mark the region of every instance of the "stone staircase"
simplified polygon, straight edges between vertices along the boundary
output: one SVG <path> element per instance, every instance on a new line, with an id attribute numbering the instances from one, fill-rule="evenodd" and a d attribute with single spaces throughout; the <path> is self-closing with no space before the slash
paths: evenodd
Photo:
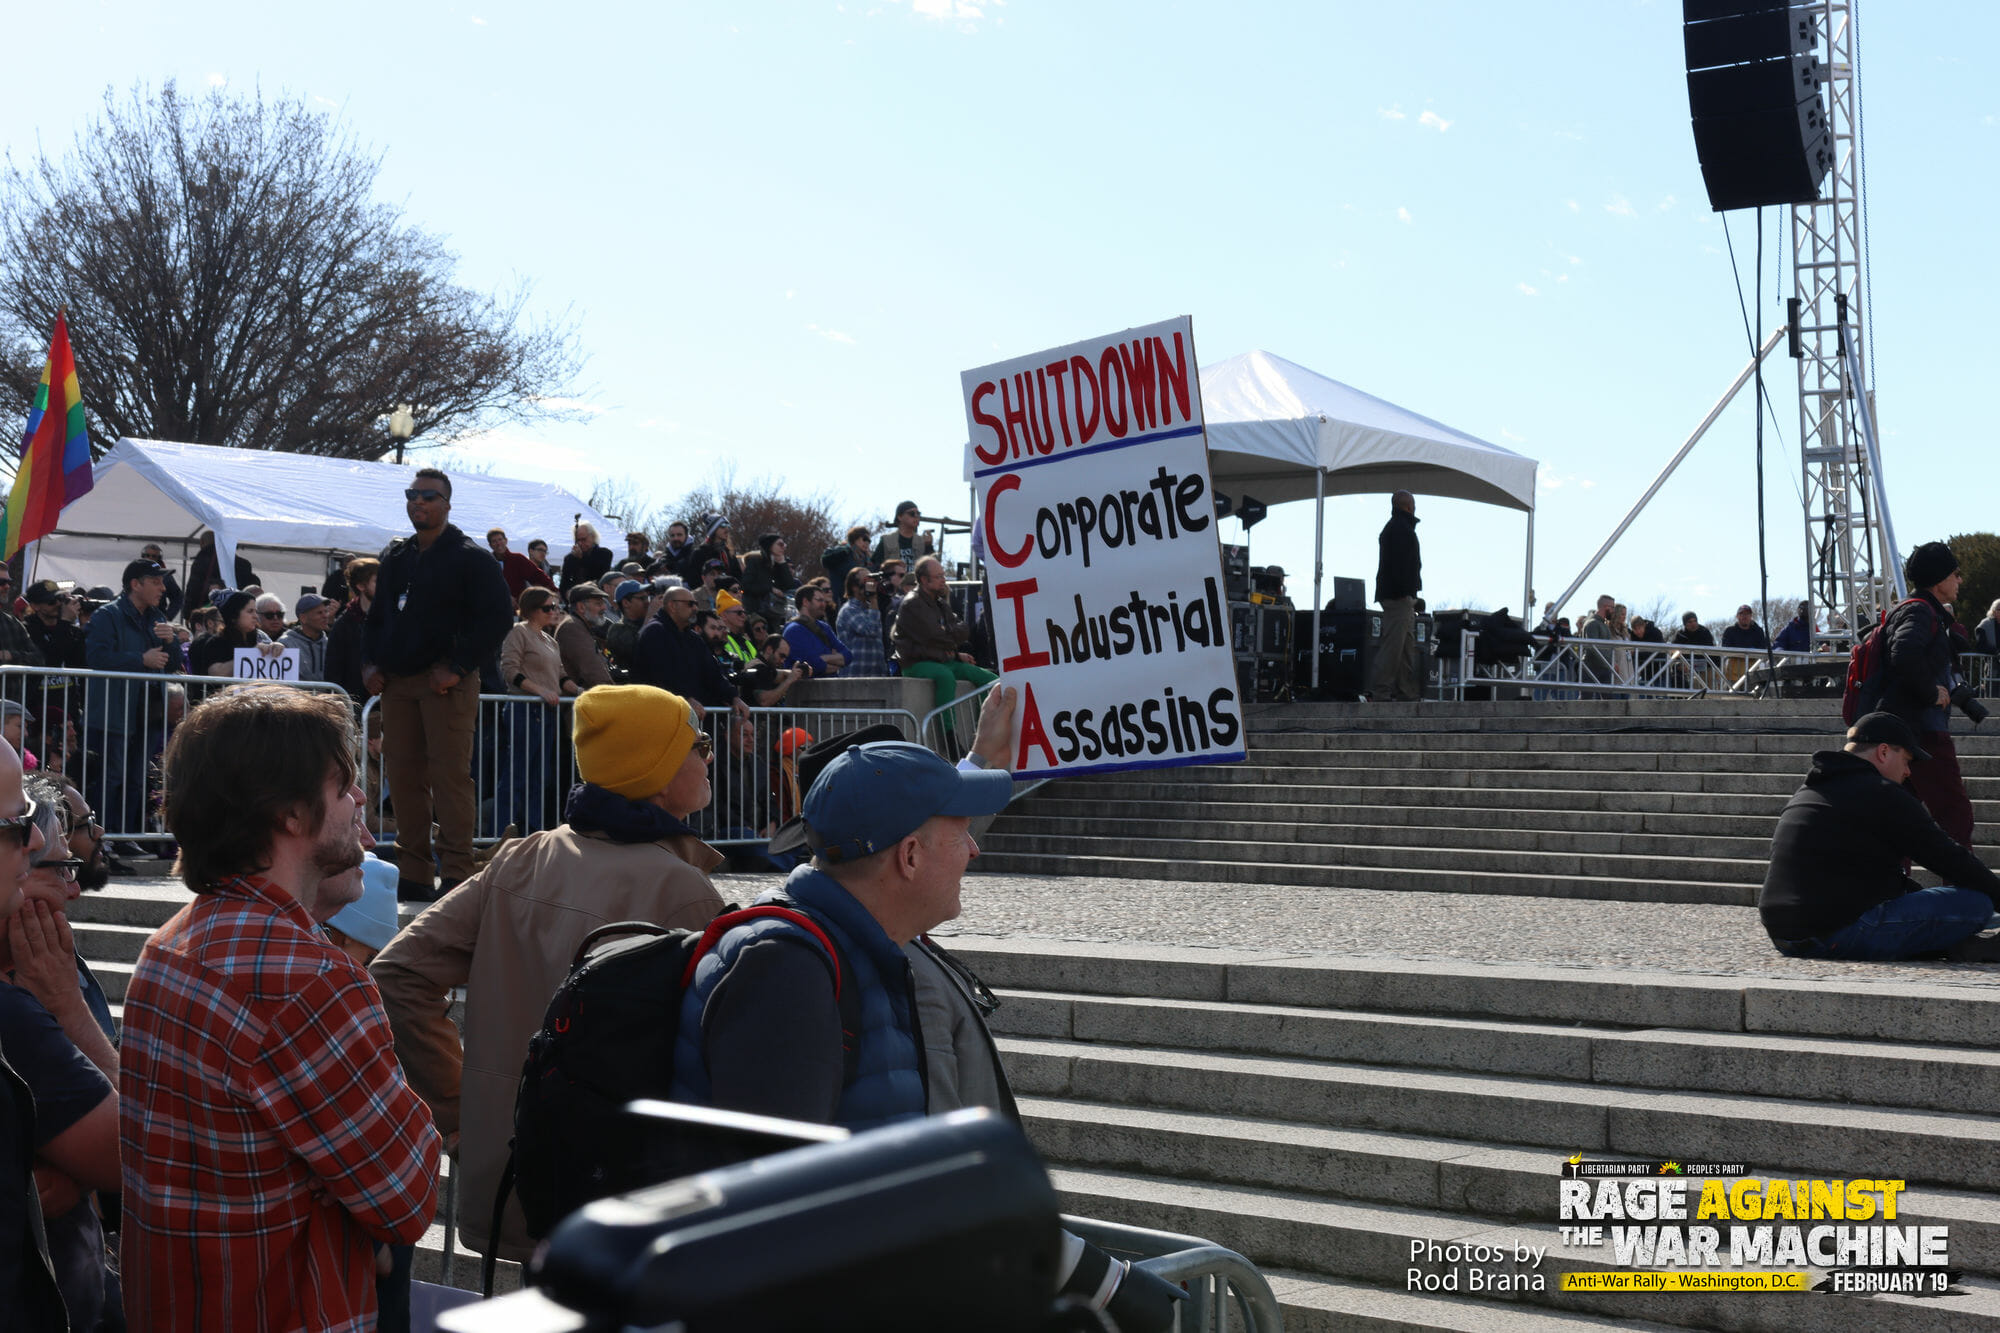
<path id="1" fill-rule="evenodd" d="M 1346 959 L 958 936 L 950 944 L 1002 994 L 995 1024 L 1030 1132 L 1054 1169 L 1068 1212 L 1207 1237 L 1246 1254 L 1272 1278 L 1290 1330 L 1515 1330 L 1540 1333 L 1657 1326 L 1781 1333 L 1852 1329 L 1904 1333 L 2000 1329 L 2000 987 L 1867 985 Z M 1561 1271 L 1618 1269 L 1610 1250 L 1563 1249 L 1555 1225 L 1558 1163 L 1577 1151 L 1588 1157 L 1745 1162 L 1760 1176 L 1907 1179 L 1900 1221 L 1949 1225 L 1951 1261 L 1968 1274 L 1947 1297 L 1561 1293 Z M 1491 1271 L 1539 1273 L 1544 1288 L 1498 1293 L 1458 1294 L 1411 1292 L 1409 1269 L 1442 1275 L 1454 1265 L 1411 1259 L 1412 1242 L 1549 1248 L 1538 1270 L 1508 1262 Z"/>
<path id="2" fill-rule="evenodd" d="M 1252 713 L 1248 760 L 1243 764 L 1096 775 L 1047 784 L 1015 803 L 982 838 L 978 871 L 1038 875 L 1105 875 L 1123 878 L 1753 905 L 1777 814 L 1803 778 L 1811 752 L 1842 743 L 1836 702 L 1729 699 L 1448 705 L 1304 704 Z M 1959 718 L 1954 735 L 1979 824 L 2000 822 L 2000 731 L 1975 732 Z"/>

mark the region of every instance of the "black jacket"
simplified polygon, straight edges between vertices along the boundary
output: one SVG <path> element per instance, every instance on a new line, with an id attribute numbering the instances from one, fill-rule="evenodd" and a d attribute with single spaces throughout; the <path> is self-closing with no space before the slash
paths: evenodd
<path id="1" fill-rule="evenodd" d="M 738 696 L 737 688 L 729 682 L 704 637 L 692 628 L 681 630 L 663 615 L 654 617 L 639 633 L 637 683 L 650 684 L 708 707 L 730 705 Z"/>
<path id="2" fill-rule="evenodd" d="M 1912 860 L 1941 876 L 1947 885 L 1983 891 L 2000 903 L 2000 881 L 1979 859 L 1943 832 L 1914 794 L 1885 780 L 1868 761 L 1842 750 L 1816 753 L 1810 774 L 1783 811 L 1774 837 L 1769 869 L 1757 903 L 1766 932 L 1779 941 L 1821 938 L 1851 924 L 1873 906 L 1919 888 L 1904 872 L 1904 861 Z"/>
<path id="3" fill-rule="evenodd" d="M 599 545 L 584 553 L 572 551 L 563 558 L 558 581 L 559 591 L 566 593 L 579 583 L 601 583 L 612 566 L 612 553 L 608 547 Z"/>
<path id="4" fill-rule="evenodd" d="M 59 620 L 52 625 L 46 624 L 31 610 L 23 622 L 27 634 L 41 652 L 45 666 L 85 670 L 85 633 L 74 622 Z"/>
<path id="5" fill-rule="evenodd" d="M 1715 639 L 1713 634 L 1706 626 L 1698 625 L 1692 629 L 1684 628 L 1677 630 L 1670 642 L 1680 645 L 1703 646 L 1715 646 Z"/>
<path id="6" fill-rule="evenodd" d="M 502 569 L 488 550 L 476 544 L 454 525 L 448 525 L 427 551 L 421 550 L 414 536 L 395 540 L 382 553 L 376 595 L 368 614 L 363 640 L 363 661 L 391 675 L 414 675 L 442 662 L 462 677 L 478 671 L 484 659 L 496 652 L 514 620 Z"/>
<path id="7" fill-rule="evenodd" d="M 357 602 L 348 605 L 329 629 L 325 663 L 325 679 L 340 685 L 357 702 L 367 697 L 361 676 L 363 646 L 368 615 Z"/>
<path id="8" fill-rule="evenodd" d="M 1950 621 L 1939 603 L 1926 592 L 1917 592 L 1891 610 L 1882 632 L 1888 636 L 1880 708 L 1898 716 L 1919 732 L 1948 730 L 1950 709 L 1937 705 L 1935 693 L 1940 685 L 1949 688 L 1954 678 L 1953 644 L 1949 631 Z"/>
<path id="9" fill-rule="evenodd" d="M 1420 545 L 1415 529 L 1419 519 L 1413 514 L 1398 510 L 1393 513 L 1379 535 L 1380 555 L 1375 587 L 1375 598 L 1378 603 L 1417 596 L 1421 589 Z"/>

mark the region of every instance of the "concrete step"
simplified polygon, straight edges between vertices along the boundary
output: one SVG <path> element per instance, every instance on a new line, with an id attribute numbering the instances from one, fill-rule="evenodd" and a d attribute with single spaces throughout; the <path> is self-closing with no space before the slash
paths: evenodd
<path id="1" fill-rule="evenodd" d="M 1259 951 L 947 935 L 948 947 L 994 988 L 1067 994 L 1214 1001 L 1565 1024 L 1844 1038 L 1962 1047 L 1981 1051 L 2000 1049 L 2000 985 L 1937 986 L 1900 983 L 1797 981 L 1608 969 L 1415 962 Z"/>
<path id="2" fill-rule="evenodd" d="M 1485 791 L 1541 790 L 1602 792 L 1691 793 L 1759 795 L 1781 800 L 1789 798 L 1800 786 L 1801 776 L 1793 773 L 1641 772 L 1620 771 L 1588 772 L 1483 767 L 1393 770 L 1394 777 L 1417 776 L 1433 788 L 1461 788 Z M 1318 767 L 1308 771 L 1257 764 L 1254 752 L 1250 763 L 1153 770 L 1147 776 L 1159 785 L 1208 789 L 1247 785 L 1284 787 L 1305 783 L 1341 787 L 1380 785 L 1394 780 L 1392 776 L 1374 769 L 1344 764 Z M 1974 800 L 1991 801 L 2000 797 L 2000 779 L 1967 779 L 1967 791 Z"/>
<path id="3" fill-rule="evenodd" d="M 1518 1333 L 1661 1333 L 1672 1326 L 1617 1316 L 1601 1318 L 1466 1297 L 1421 1293 L 1270 1267 L 1263 1272 L 1279 1302 L 1286 1333 Z"/>
<path id="4" fill-rule="evenodd" d="M 86 894 L 68 904 L 67 914 L 72 923 L 125 925 L 143 928 L 149 934 L 167 921 L 193 898 L 192 893 L 180 884 L 157 880 L 144 880 L 119 877 L 112 879 L 105 889 Z"/>
<path id="5" fill-rule="evenodd" d="M 100 962 L 135 963 L 141 949 L 156 927 L 89 920 L 72 915 L 79 903 L 72 903 L 71 908 L 71 923 L 76 951 L 95 966 Z"/>
<path id="6" fill-rule="evenodd" d="M 1277 861 L 1187 860 L 1122 855 L 1092 856 L 1067 852 L 1046 854 L 995 852 L 981 856 L 974 869 L 985 873 L 1051 876 L 1096 876 L 1227 884 L 1274 884 L 1302 887 L 1361 888 L 1650 902 L 1708 903 L 1753 906 L 1758 885 L 1588 876 L 1555 876 L 1422 868 L 1319 865 Z"/>
<path id="7" fill-rule="evenodd" d="M 1667 882 L 1699 874 L 1701 883 L 1761 886 L 1767 867 L 1767 860 L 1704 854 L 1698 857 L 1558 852 L 1544 850 L 1426 846 L 1411 840 L 1361 843 L 1290 839 L 1259 840 L 1233 837 L 1229 825 L 1183 830 L 1185 836 L 1150 836 L 1120 827 L 1117 836 L 1084 836 L 1076 833 L 1014 826 L 992 830 L 981 842 L 982 853 L 995 856 L 1041 856 L 1109 859 L 1131 857 L 1216 860 L 1340 868 L 1381 868 L 1399 872 L 1418 871 L 1582 878 L 1610 877 Z"/>
<path id="8" fill-rule="evenodd" d="M 1264 786 L 1188 780 L 1165 781 L 1154 774 L 1122 774 L 1118 778 L 1049 794 L 1044 799 L 1062 799 L 1079 807 L 1098 800 L 1193 801 L 1223 807 L 1248 803 L 1261 805 L 1277 796 L 1292 804 L 1356 808 L 1374 805 L 1701 814 L 1752 815 L 1775 821 L 1796 785 L 1782 791 L 1749 794 L 1690 791 L 1627 790 L 1608 785 L 1562 789 L 1534 783 L 1516 787 L 1456 787 L 1440 784 L 1395 786 L 1366 780 L 1327 783 L 1292 781 Z M 2000 817 L 2000 801 L 1974 801 L 1975 819 L 1983 824 Z M 1203 774 L 1224 770 L 1204 768 Z"/>
<path id="9" fill-rule="evenodd" d="M 1882 1177 L 1979 1190 L 2000 1189 L 2000 1149 L 1990 1117 L 1864 1106 L 1833 1106 L 1800 1099 L 1715 1093 L 1694 1094 L 1485 1074 L 1434 1073 L 1340 1063 L 1093 1045 L 1044 1039 L 1000 1038 L 1002 1053 L 1017 1092 L 1043 1096 L 1479 1140 L 1576 1152 L 1650 1155 L 1669 1143 L 1680 1156 L 1702 1161 L 1758 1162 L 1827 1177 Z"/>
<path id="10" fill-rule="evenodd" d="M 1984 1116 L 2000 1105 L 2000 1053 L 1970 1047 L 1658 1028 L 1634 1030 L 1594 1025 L 1555 1026 L 1508 1020 L 1389 1014 L 1363 1010 L 1002 990 L 1003 1003 L 989 1020 L 997 1034 L 1059 1040 L 1378 1064 L 1462 1072 L 1495 1073 L 1584 1083 L 1786 1097 Z"/>
<path id="11" fill-rule="evenodd" d="M 1276 799 L 1227 803 L 1180 800 L 1077 800 L 1040 789 L 1010 806 L 993 827 L 1007 829 L 1018 819 L 1042 828 L 1052 819 L 1070 817 L 1102 827 L 1104 821 L 1154 821 L 1184 826 L 1227 817 L 1231 827 L 1246 827 L 1257 821 L 1331 830 L 1390 827 L 1402 830 L 1514 830 L 1555 834 L 1655 834 L 1686 847 L 1689 839 L 1746 839 L 1767 844 L 1775 825 L 1775 815 L 1720 815 L 1512 808 L 1466 804 L 1431 806 L 1394 806 L 1375 804 L 1355 807 L 1291 804 L 1284 793 L 1272 793 Z"/>
<path id="12" fill-rule="evenodd" d="M 1026 1097 L 1021 1103 L 1023 1122 L 1043 1157 L 1058 1167 L 1132 1172 L 1159 1178 L 1284 1191 L 1309 1196 L 1442 1211 L 1503 1221 L 1517 1220 L 1546 1225 L 1555 1212 L 1552 1180 L 1559 1154 L 1498 1147 L 1466 1139 L 1322 1127 L 1282 1121 Z M 1953 1265 L 1988 1276 L 2000 1275 L 2000 1196 L 1934 1187 L 1912 1187 L 1898 1197 L 1899 1221 L 1949 1226 Z M 1774 1172 L 1754 1165 L 1751 1174 L 1768 1179 Z"/>
<path id="13" fill-rule="evenodd" d="M 1067 1212 L 1198 1235 L 1239 1251 L 1262 1267 L 1308 1272 L 1393 1289 L 1406 1288 L 1411 1267 L 1429 1275 L 1459 1271 L 1461 1296 L 1491 1299 L 1502 1309 L 1543 1308 L 1617 1319 L 1641 1319 L 1684 1328 L 1757 1330 L 1761 1333 L 1824 1333 L 1828 1329 L 1866 1329 L 1873 1333 L 1959 1333 L 2000 1328 L 2000 1285 L 1987 1278 L 1964 1278 L 1951 1299 L 1818 1294 L 1812 1300 L 1727 1293 L 1585 1293 L 1560 1291 L 1560 1274 L 1571 1271 L 1618 1271 L 1610 1249 L 1572 1249 L 1556 1245 L 1552 1227 L 1497 1226 L 1479 1219 L 1419 1210 L 1311 1200 L 1273 1191 L 1161 1182 L 1125 1173 L 1091 1170 L 1059 1170 L 1054 1175 Z M 1500 1250 L 1506 1257 L 1496 1263 L 1455 1265 L 1440 1255 L 1453 1245 Z M 1469 1268 L 1519 1282 L 1509 1291 L 1470 1291 Z M 1539 1262 L 1516 1263 L 1516 1251 L 1538 1254 Z"/>
<path id="14" fill-rule="evenodd" d="M 1454 825 L 1422 823 L 1368 823 L 1375 810 L 1332 811 L 1322 820 L 1261 819 L 1217 820 L 1191 809 L 1177 817 L 1129 810 L 1106 812 L 1093 804 L 1086 815 L 1066 816 L 1038 811 L 999 821 L 979 845 L 987 851 L 993 836 L 1087 837 L 1110 831 L 1133 839 L 1240 840 L 1255 842 L 1561 853 L 1595 857 L 1666 857 L 1685 862 L 1688 855 L 1756 861 L 1760 880 L 1771 845 L 1771 830 L 1759 821 L 1759 832 L 1743 836 L 1704 835 L 1696 844 L 1685 834 L 1499 827 L 1469 811 Z M 1629 816 L 1635 824 L 1644 817 Z"/>
<path id="15" fill-rule="evenodd" d="M 1358 752 L 1440 750 L 1496 754 L 1518 752 L 1598 753 L 1750 754 L 1787 757 L 1803 766 L 1814 751 L 1836 747 L 1840 735 L 1816 730 L 1770 732 L 1549 730 L 1541 729 L 1510 732 L 1420 731 L 1372 732 L 1273 727 L 1251 729 L 1252 750 L 1283 749 L 1353 750 Z M 1988 758 L 2000 753 L 2000 735 L 1981 732 L 1954 741 L 1962 757 Z"/>

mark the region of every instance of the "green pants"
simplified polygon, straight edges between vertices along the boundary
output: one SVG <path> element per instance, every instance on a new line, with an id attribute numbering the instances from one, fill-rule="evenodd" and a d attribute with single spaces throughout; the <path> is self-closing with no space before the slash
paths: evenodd
<path id="1" fill-rule="evenodd" d="M 945 707 L 957 697 L 957 682 L 962 681 L 970 682 L 976 686 L 983 685 L 996 679 L 996 674 L 971 664 L 955 660 L 950 662 L 927 661 L 902 666 L 901 672 L 904 677 L 930 680 L 934 686 L 934 707 Z M 953 714 L 948 712 L 942 715 L 945 732 L 953 732 Z"/>

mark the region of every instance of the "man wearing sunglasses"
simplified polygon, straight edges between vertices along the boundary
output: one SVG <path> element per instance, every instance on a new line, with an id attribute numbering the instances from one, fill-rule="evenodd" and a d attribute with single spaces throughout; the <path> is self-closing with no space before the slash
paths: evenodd
<path id="1" fill-rule="evenodd" d="M 14 614 L 16 604 L 15 587 L 12 575 L 0 566 L 0 664 L 40 666 L 44 664 L 43 654 L 30 635 L 25 623 Z"/>
<path id="2" fill-rule="evenodd" d="M 40 1129 L 33 1094 L 10 1062 L 32 1055 L 0 1046 L 0 1312 L 9 1327 L 64 1328 L 67 1316 L 45 1243 L 32 1221 L 39 1209 L 31 1164 Z M 20 758 L 10 749 L 0 745 L 0 915 L 11 915 L 19 909 L 32 855 L 44 847 L 32 802 L 25 796 Z"/>
<path id="3" fill-rule="evenodd" d="M 418 470 L 404 497 L 414 535 L 393 542 L 382 552 L 376 592 L 364 630 L 362 679 L 369 693 L 381 693 L 384 774 L 396 805 L 399 894 L 407 901 L 428 901 L 473 873 L 472 842 L 477 806 L 471 770 L 482 664 L 497 651 L 515 619 L 500 564 L 450 521 L 451 481 L 441 470 Z M 433 820 L 443 877 L 434 894 Z"/>
<path id="4" fill-rule="evenodd" d="M 30 856 L 34 868 L 23 883 L 24 900 L 13 914 L 0 918 L 0 1039 L 36 1097 L 37 1179 L 51 1258 L 73 1329 L 95 1329 L 108 1299 L 103 1230 L 88 1196 L 95 1189 L 115 1195 L 119 1187 L 118 1101 L 111 1082 L 119 1075 L 110 1010 L 100 987 L 76 953 L 65 909 L 78 892 L 70 875 L 75 868 L 64 842 L 68 808 L 58 787 L 40 776 L 26 782 L 43 848 Z"/>
<path id="5" fill-rule="evenodd" d="M 603 685 L 576 697 L 573 730 L 579 786 L 571 796 L 564 825 L 506 842 L 487 866 L 427 910 L 388 944 L 372 965 L 395 1034 L 397 1051 L 412 1086 L 430 1105 L 443 1134 L 460 1133 L 459 1234 L 473 1249 L 488 1251 L 497 1186 L 507 1159 L 522 1055 L 585 935 L 603 924 L 633 920 L 689 930 L 705 926 L 723 906 L 707 876 L 722 860 L 685 822 L 711 802 L 710 738 L 697 729 L 691 705 L 676 695 L 645 685 Z M 526 1259 L 532 1250 L 516 1204 L 509 1204 L 497 1252 L 506 1259 Z M 449 992 L 467 987 L 463 1039 L 450 1017 Z"/>

